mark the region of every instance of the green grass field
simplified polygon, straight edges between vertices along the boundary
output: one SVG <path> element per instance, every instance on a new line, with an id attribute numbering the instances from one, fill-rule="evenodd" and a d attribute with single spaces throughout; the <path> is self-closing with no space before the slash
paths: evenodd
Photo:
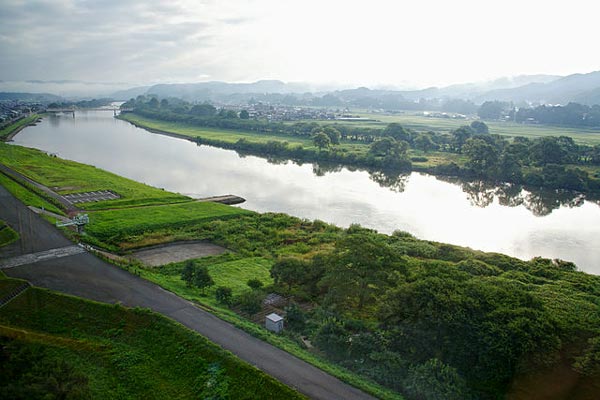
<path id="1" fill-rule="evenodd" d="M 12 133 L 21 128 L 37 120 L 40 116 L 36 114 L 24 118 L 10 125 L 0 129 L 0 139 L 3 139 Z"/>
<path id="2" fill-rule="evenodd" d="M 85 204 L 81 206 L 87 209 L 97 209 L 145 204 L 157 204 L 189 201 L 188 197 L 164 191 L 111 173 L 91 166 L 50 156 L 40 150 L 0 143 L 0 159 L 2 163 L 39 183 L 49 187 L 61 194 L 102 190 L 111 190 L 121 195 L 122 199 Z"/>
<path id="3" fill-rule="evenodd" d="M 484 121 L 489 127 L 490 133 L 508 136 L 522 136 L 532 138 L 547 136 L 567 136 L 571 137 L 578 143 L 591 145 L 600 144 L 600 129 L 584 128 L 574 128 L 550 126 L 546 125 L 528 125 L 511 122 Z M 461 126 L 470 124 L 472 120 L 450 119 L 425 117 L 421 115 L 416 115 L 415 111 L 407 111 L 402 114 L 391 115 L 363 112 L 357 112 L 356 114 L 362 116 L 378 120 L 380 122 L 360 122 L 348 124 L 351 126 L 358 126 L 376 128 L 385 128 L 386 125 L 393 122 L 399 123 L 405 127 L 420 131 L 448 132 Z M 331 121 L 322 121 L 322 123 L 331 123 Z"/>
<path id="4" fill-rule="evenodd" d="M 154 276 L 153 281 L 159 280 L 161 285 L 171 291 L 183 294 L 188 298 L 215 306 L 219 306 L 215 299 L 215 291 L 218 286 L 231 287 L 234 297 L 249 289 L 247 282 L 251 279 L 259 279 L 265 287 L 270 285 L 274 282 L 270 275 L 270 271 L 273 261 L 259 257 L 250 257 L 238 259 L 229 253 L 222 256 L 201 258 L 197 261 L 197 265 L 206 265 L 215 285 L 206 290 L 205 296 L 200 296 L 200 291 L 196 288 L 187 287 L 185 283 L 181 278 L 181 273 L 184 263 L 175 263 L 162 267 L 145 269 L 143 275 Z"/>
<path id="5" fill-rule="evenodd" d="M 121 237 L 138 234 L 148 231 L 166 228 L 176 228 L 214 219 L 228 218 L 246 214 L 251 212 L 240 208 L 209 202 L 193 202 L 164 205 L 137 207 L 98 211 L 90 213 L 90 222 L 86 229 L 89 234 L 103 240 L 115 237 Z"/>
<path id="6" fill-rule="evenodd" d="M 4 221 L 0 220 L 0 247 L 7 245 L 14 242 L 14 241 L 18 240 L 19 236 L 17 232 L 16 232 L 5 223 Z"/>
<path id="7" fill-rule="evenodd" d="M 36 288 L 30 288 L 0 310 L 0 340 L 9 341 L 21 348 L 34 348 L 50 359 L 65 361 L 87 377 L 91 399 L 190 399 L 205 398 L 258 399 L 299 399 L 304 397 L 260 371 L 213 344 L 203 337 L 172 321 L 152 312 L 97 303 Z M 5 282 L 12 280 L 2 279 L 0 283 L 0 289 Z"/>
<path id="8" fill-rule="evenodd" d="M 210 140 L 216 140 L 228 143 L 236 143 L 239 139 L 244 139 L 252 143 L 266 143 L 270 141 L 286 142 L 291 146 L 301 146 L 307 149 L 318 149 L 314 145 L 312 139 L 297 136 L 266 134 L 233 130 L 217 129 L 206 128 L 178 123 L 161 121 L 144 117 L 130 113 L 120 115 L 119 118 L 144 128 L 186 136 L 192 138 L 197 137 Z M 343 141 L 337 148 L 351 152 L 359 153 L 364 152 L 368 149 L 362 144 L 347 141 Z"/>
<path id="9" fill-rule="evenodd" d="M 312 140 L 301 138 L 294 136 L 272 135 L 232 130 L 226 130 L 198 127 L 180 123 L 162 121 L 144 117 L 130 113 L 119 115 L 120 119 L 139 125 L 145 128 L 187 136 L 192 138 L 199 137 L 207 139 L 218 140 L 230 143 L 234 143 L 241 139 L 245 139 L 251 142 L 260 143 L 265 143 L 269 141 L 286 141 L 291 145 L 301 145 L 304 147 L 313 147 Z"/>

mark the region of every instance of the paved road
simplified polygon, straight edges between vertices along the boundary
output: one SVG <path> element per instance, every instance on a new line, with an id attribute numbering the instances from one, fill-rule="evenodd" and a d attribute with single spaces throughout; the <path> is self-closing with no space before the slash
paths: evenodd
<path id="1" fill-rule="evenodd" d="M 124 305 L 132 307 L 136 306 L 149 308 L 175 320 L 205 336 L 209 339 L 284 383 L 315 399 L 371 399 L 374 398 L 348 385 L 303 361 L 242 331 L 193 305 L 189 302 L 151 283 L 102 261 L 89 253 L 79 254 L 51 259 L 4 270 L 7 275 L 25 279 L 35 285 L 98 301 L 111 303 L 120 302 Z M 10 195 L 4 188 L 0 185 L 0 217 L 21 233 L 20 240 L 0 250 L 0 258 L 14 257 L 73 245 L 61 233 Z"/>

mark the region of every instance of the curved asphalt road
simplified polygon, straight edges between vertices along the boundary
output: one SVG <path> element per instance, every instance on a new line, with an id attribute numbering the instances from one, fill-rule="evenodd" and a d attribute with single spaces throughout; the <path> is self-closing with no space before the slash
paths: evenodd
<path id="1" fill-rule="evenodd" d="M 7 275 L 25 279 L 35 285 L 98 301 L 110 303 L 121 302 L 124 306 L 149 308 L 175 320 L 197 332 L 284 383 L 313 399 L 374 399 L 372 397 L 305 362 L 240 330 L 168 291 L 103 261 L 88 253 L 74 255 L 3 270 Z M 60 232 L 21 203 L 0 186 L 0 217 L 21 234 L 20 240 L 0 250 L 0 259 L 72 245 Z"/>

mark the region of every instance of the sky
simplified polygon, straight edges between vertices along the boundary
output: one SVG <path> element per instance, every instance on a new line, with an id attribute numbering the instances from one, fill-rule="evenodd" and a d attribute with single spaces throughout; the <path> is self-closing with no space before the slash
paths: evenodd
<path id="1" fill-rule="evenodd" d="M 329 83 L 347 86 L 383 86 L 413 88 L 482 81 L 500 77 L 527 74 L 565 75 L 600 70 L 600 55 L 594 44 L 600 33 L 597 17 L 600 6 L 595 0 L 486 0 L 353 1 L 327 0 L 230 0 L 224 1 L 174 0 L 167 1 L 129 0 L 76 1 L 72 0 L 32 1 L 1 0 L 0 5 L 0 81 L 0 88 L 82 85 L 98 91 L 148 84 L 211 81 L 250 82 L 262 79 L 277 79 L 289 82 Z"/>

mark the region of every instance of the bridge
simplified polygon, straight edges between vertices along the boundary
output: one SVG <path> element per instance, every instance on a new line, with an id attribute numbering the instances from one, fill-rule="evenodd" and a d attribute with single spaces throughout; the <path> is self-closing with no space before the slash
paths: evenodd
<path id="1" fill-rule="evenodd" d="M 122 109 L 118 107 L 108 107 L 86 108 L 77 108 L 74 107 L 70 108 L 50 108 L 46 109 L 46 112 L 53 113 L 72 113 L 74 117 L 75 111 L 113 111 L 113 113 L 116 117 L 118 111 L 123 112 L 132 111 L 132 109 Z"/>

